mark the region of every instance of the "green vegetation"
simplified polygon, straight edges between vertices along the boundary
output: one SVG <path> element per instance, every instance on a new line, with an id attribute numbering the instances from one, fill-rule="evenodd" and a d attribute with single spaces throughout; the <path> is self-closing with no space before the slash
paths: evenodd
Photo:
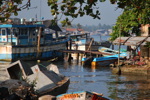
<path id="1" fill-rule="evenodd" d="M 126 0 L 128 5 L 127 4 L 124 8 L 124 12 L 118 17 L 116 24 L 113 28 L 113 33 L 111 35 L 111 41 L 115 40 L 119 35 L 120 32 L 121 34 L 121 36 L 128 36 L 132 34 L 130 33 L 134 33 L 138 36 L 140 36 L 141 35 L 140 28 L 142 24 L 149 24 L 150 22 L 150 1 L 148 0 L 143 0 L 145 1 L 139 0 L 129 0 L 131 1 Z"/>
<path id="2" fill-rule="evenodd" d="M 145 47 L 150 48 L 150 41 L 149 43 L 147 40 L 146 45 L 144 45 Z"/>

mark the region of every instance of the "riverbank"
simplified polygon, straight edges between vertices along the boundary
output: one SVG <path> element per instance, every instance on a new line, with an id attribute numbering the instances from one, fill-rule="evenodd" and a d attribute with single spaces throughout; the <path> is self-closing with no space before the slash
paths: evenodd
<path id="1" fill-rule="evenodd" d="M 118 74 L 119 71 L 121 75 L 122 74 L 133 75 L 150 75 L 150 66 L 146 65 L 141 66 L 135 65 L 123 65 L 125 66 L 120 66 L 120 68 L 116 67 L 114 68 L 113 66 L 111 69 L 113 74 Z"/>

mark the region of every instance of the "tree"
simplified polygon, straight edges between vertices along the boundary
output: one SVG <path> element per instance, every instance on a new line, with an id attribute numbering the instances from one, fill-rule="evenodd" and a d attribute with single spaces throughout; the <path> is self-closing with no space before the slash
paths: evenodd
<path id="1" fill-rule="evenodd" d="M 0 0 L 0 22 L 5 22 L 11 15 L 12 14 L 16 15 L 17 17 L 18 13 L 17 12 L 21 10 L 29 7 L 30 5 L 30 0 L 28 0 L 26 4 L 21 6 L 18 5 L 22 4 L 22 0 Z"/>
<path id="2" fill-rule="evenodd" d="M 61 13 L 61 17 L 63 15 L 67 16 L 65 17 L 67 18 L 62 21 L 61 22 L 63 26 L 67 25 L 68 24 L 70 25 L 72 20 L 75 18 L 80 17 L 84 17 L 82 16 L 87 15 L 93 17 L 95 19 L 100 19 L 100 13 L 98 9 L 98 2 L 105 2 L 105 0 L 48 0 L 48 5 L 50 6 L 52 15 L 58 14 L 57 15 L 59 16 Z M 122 31 L 125 32 L 126 35 L 128 30 L 132 28 L 135 30 L 138 28 L 138 23 L 144 24 L 148 22 L 146 21 L 149 20 L 149 16 L 148 12 L 146 15 L 147 10 L 149 13 L 150 9 L 149 7 L 150 5 L 149 0 L 111 0 L 109 1 L 113 4 L 116 4 L 117 2 L 118 8 L 124 9 L 124 13 L 118 19 L 118 23 L 117 21 L 115 28 L 113 29 L 117 29 L 116 32 L 118 30 L 117 27 L 119 28 L 120 27 L 120 24 L 122 24 L 121 27 L 123 28 Z M 124 24 L 120 23 L 120 19 L 124 22 Z M 68 18 L 72 17 L 73 19 L 71 20 Z M 127 23 L 128 20 L 131 23 Z M 127 26 L 125 25 L 126 23 L 128 24 Z M 124 17 L 128 16 L 127 17 L 127 18 Z M 128 17 L 129 15 L 130 17 L 130 18 Z M 123 17 L 124 19 L 121 18 Z M 133 21 L 134 23 L 131 22 Z M 132 25 L 135 24 L 137 25 Z M 130 19 L 127 19 L 128 18 Z M 119 27 L 118 26 L 119 24 Z"/>
<path id="3" fill-rule="evenodd" d="M 114 27 L 116 34 L 112 34 L 117 36 L 118 31 L 121 31 L 119 30 L 120 28 L 123 35 L 127 35 L 129 31 L 138 31 L 139 24 L 149 24 L 150 8 L 149 9 L 150 3 L 150 1 L 148 0 L 111 0 L 109 1 L 113 4 L 117 4 L 118 6 L 118 8 L 122 8 L 124 11 L 122 15 L 120 16 L 119 17 L 115 26 Z M 107 0 L 48 0 L 48 6 L 50 6 L 51 11 L 52 15 L 56 15 L 56 17 L 54 18 L 54 22 L 56 22 L 55 20 L 58 20 L 64 15 L 67 17 L 63 20 L 61 22 L 63 26 L 67 25 L 71 25 L 71 23 L 73 19 L 78 17 L 82 17 L 85 15 L 93 17 L 95 19 L 100 19 L 100 13 L 98 5 L 99 2 L 104 2 Z M 5 21 L 5 19 L 9 18 L 12 13 L 15 15 L 17 15 L 17 11 L 19 11 L 30 6 L 30 0 L 23 6 L 22 7 L 18 7 L 18 5 L 22 3 L 23 0 L 1 0 L 0 3 L 0 21 Z M 58 16 L 61 17 L 58 19 L 57 15 Z M 72 18 L 72 20 L 69 19 Z"/>
<path id="4" fill-rule="evenodd" d="M 79 23 L 78 22 L 77 27 L 78 29 L 82 29 L 82 25 Z"/>
<path id="5" fill-rule="evenodd" d="M 100 13 L 97 7 L 97 3 L 100 1 L 100 2 L 104 2 L 105 0 L 48 0 L 48 6 L 50 6 L 52 15 L 58 14 L 56 15 L 60 16 L 58 15 L 63 15 L 68 16 L 62 21 L 61 22 L 63 26 L 64 26 L 68 24 L 69 25 L 71 24 L 71 20 L 68 18 L 70 17 L 74 18 L 72 20 L 75 18 L 80 17 L 84 17 L 82 16 L 87 15 L 93 17 L 94 19 L 98 18 L 96 19 L 100 19 Z"/>
<path id="6" fill-rule="evenodd" d="M 130 0 L 130 2 L 131 4 L 126 6 L 125 8 L 124 6 L 124 10 L 123 12 L 118 18 L 116 24 L 113 28 L 113 33 L 111 34 L 111 38 L 110 40 L 112 41 L 116 39 L 119 35 L 120 32 L 121 34 L 121 36 L 130 36 L 132 32 L 133 33 L 137 34 L 136 35 L 136 36 L 140 36 L 141 34 L 140 30 L 141 24 L 150 24 L 150 10 L 149 5 L 150 7 L 150 1 L 148 0 L 143 1 L 139 1 L 135 2 L 137 0 Z M 134 1 L 135 3 L 133 4 L 132 2 Z"/>

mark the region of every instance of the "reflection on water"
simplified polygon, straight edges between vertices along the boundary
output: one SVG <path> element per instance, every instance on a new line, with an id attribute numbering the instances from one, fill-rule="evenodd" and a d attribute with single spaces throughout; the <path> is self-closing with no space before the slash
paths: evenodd
<path id="1" fill-rule="evenodd" d="M 100 93 L 103 93 L 105 97 L 109 98 L 112 100 L 150 100 L 150 76 L 138 76 L 120 75 L 122 76 L 114 75 L 112 74 L 110 68 L 108 67 L 95 67 L 87 66 L 83 67 L 81 63 L 76 63 L 78 62 L 74 61 L 70 63 L 61 61 L 56 61 L 58 62 L 53 62 L 53 64 L 57 65 L 59 69 L 60 73 L 64 74 L 66 76 L 70 77 L 70 83 L 69 87 L 68 92 L 83 91 L 88 91 Z M 39 64 L 43 64 L 41 65 L 46 66 L 52 62 L 42 62 Z M 34 65 L 38 62 L 28 62 L 28 64 L 33 65 Z"/>
<path id="2" fill-rule="evenodd" d="M 85 66 L 83 67 L 80 63 L 78 64 L 75 62 L 70 63 L 66 62 L 56 62 L 58 63 L 54 63 L 59 67 L 61 73 L 69 77 L 70 77 L 71 82 L 69 86 L 68 92 L 81 91 L 91 91 L 101 93 L 103 93 L 105 97 L 107 97 L 111 99 L 112 100 L 137 100 L 150 99 L 150 77 L 146 76 L 138 76 L 120 75 L 122 76 L 114 75 L 112 74 L 110 68 L 108 67 L 97 67 Z"/>

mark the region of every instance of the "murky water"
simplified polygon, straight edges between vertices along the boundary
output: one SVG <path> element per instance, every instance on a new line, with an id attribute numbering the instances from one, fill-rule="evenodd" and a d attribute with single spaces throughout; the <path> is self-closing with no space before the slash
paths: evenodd
<path id="1" fill-rule="evenodd" d="M 112 100 L 150 100 L 150 76 L 143 76 L 123 75 L 117 76 L 119 75 L 113 75 L 109 67 L 83 67 L 81 63 L 79 62 L 78 64 L 76 61 L 72 61 L 70 64 L 69 62 L 57 61 L 58 62 L 53 62 L 53 64 L 57 65 L 59 69 L 60 73 L 64 74 L 66 76 L 70 77 L 70 83 L 69 87 L 68 92 L 83 91 L 88 91 L 100 93 L 103 93 L 105 97 L 106 97 Z M 41 62 L 41 64 L 45 65 L 45 66 L 51 63 L 52 62 Z M 34 65 L 37 62 L 27 62 Z M 1 76 L 1 72 L 0 74 Z"/>
<path id="2" fill-rule="evenodd" d="M 56 64 L 58 67 L 60 71 L 60 73 L 64 74 L 66 76 L 70 77 L 71 82 L 69 86 L 68 92 L 83 91 L 88 91 L 100 93 L 103 93 L 105 97 L 106 97 L 112 100 L 150 100 L 150 76 L 133 76 L 123 75 L 117 76 L 119 75 L 114 75 L 111 73 L 111 69 L 108 67 L 83 67 L 80 62 L 78 64 L 74 61 L 70 63 L 66 62 L 55 62 L 52 64 Z"/>
<path id="3" fill-rule="evenodd" d="M 111 69 L 108 67 L 83 67 L 81 63 L 80 62 L 78 63 L 75 61 L 70 62 L 72 63 L 61 61 L 55 61 L 57 62 L 52 62 L 53 64 L 57 65 L 61 74 L 65 74 L 64 75 L 69 77 L 70 79 L 70 83 L 69 88 L 67 92 L 84 91 L 88 91 L 92 92 L 103 93 L 105 97 L 106 97 L 112 100 L 150 100 L 150 76 L 135 76 L 123 75 L 117 76 L 119 75 L 114 75 L 111 73 Z M 45 66 L 51 63 L 51 62 L 47 62 L 45 61 L 40 63 Z M 28 62 L 28 64 L 32 64 L 33 65 L 37 63 L 35 62 Z M 1 72 L 0 74 L 2 74 Z"/>

